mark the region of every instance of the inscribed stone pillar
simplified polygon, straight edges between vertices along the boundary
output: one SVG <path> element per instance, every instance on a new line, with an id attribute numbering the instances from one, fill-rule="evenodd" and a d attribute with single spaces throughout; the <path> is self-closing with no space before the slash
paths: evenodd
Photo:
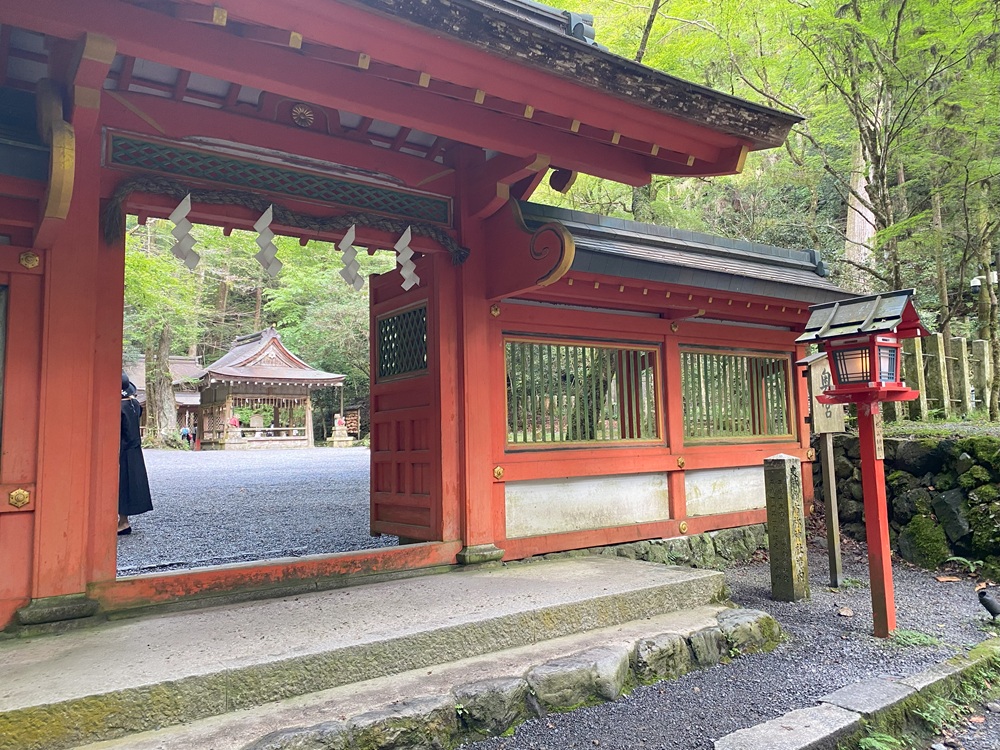
<path id="1" fill-rule="evenodd" d="M 970 396 L 969 362 L 967 340 L 962 337 L 951 337 L 951 344 L 952 357 L 948 361 L 949 380 L 951 384 L 951 391 L 959 413 L 963 415 L 969 414 L 973 408 Z"/>
<path id="2" fill-rule="evenodd" d="M 797 601 L 809 598 L 808 563 L 807 558 L 800 460 L 793 456 L 780 454 L 764 460 L 765 490 L 767 511 L 772 598 L 779 601 Z"/>
<path id="3" fill-rule="evenodd" d="M 945 353 L 944 338 L 941 334 L 932 334 L 926 338 L 927 360 L 926 374 L 927 400 L 933 408 L 939 410 L 939 417 L 948 418 L 951 414 L 951 399 L 946 366 L 947 362 Z"/>
<path id="4" fill-rule="evenodd" d="M 910 419 L 917 421 L 926 421 L 928 416 L 927 385 L 924 372 L 924 360 L 922 338 L 917 337 L 903 340 L 903 379 L 909 387 L 919 391 L 919 397 L 913 401 L 905 402 L 908 407 Z"/>
<path id="5" fill-rule="evenodd" d="M 992 381 L 992 363 L 990 342 L 986 340 L 974 340 L 971 344 L 971 359 L 972 369 L 971 378 L 975 393 L 976 403 L 972 404 L 974 409 L 988 411 L 990 404 L 990 385 Z"/>

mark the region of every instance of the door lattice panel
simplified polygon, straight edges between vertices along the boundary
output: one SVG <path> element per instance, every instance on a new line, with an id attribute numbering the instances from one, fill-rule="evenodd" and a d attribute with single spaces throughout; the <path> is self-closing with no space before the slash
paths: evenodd
<path id="1" fill-rule="evenodd" d="M 427 371 L 428 365 L 427 338 L 427 309 L 422 306 L 378 320 L 378 376 L 379 380 Z"/>

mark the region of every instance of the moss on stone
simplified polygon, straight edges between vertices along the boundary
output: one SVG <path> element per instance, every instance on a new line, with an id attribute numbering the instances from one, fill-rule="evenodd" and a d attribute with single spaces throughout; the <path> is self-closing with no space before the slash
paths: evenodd
<path id="1" fill-rule="evenodd" d="M 969 499 L 971 505 L 980 505 L 994 503 L 1000 501 L 1000 488 L 995 484 L 986 484 L 970 491 L 968 495 Z"/>
<path id="2" fill-rule="evenodd" d="M 996 472 L 1000 472 L 1000 438 L 988 436 L 973 436 L 959 440 L 960 447 L 976 459 L 978 463 L 988 465 Z"/>
<path id="3" fill-rule="evenodd" d="M 970 490 L 974 488 L 990 482 L 991 478 L 990 472 L 981 466 L 976 465 L 957 478 L 958 483 L 964 490 Z"/>
<path id="4" fill-rule="evenodd" d="M 929 569 L 935 569 L 945 562 L 951 554 L 943 528 L 927 515 L 916 515 L 902 531 L 899 536 L 899 552 L 903 558 L 921 567 Z"/>
<path id="5" fill-rule="evenodd" d="M 973 556 L 984 559 L 991 556 L 1000 556 L 1000 501 L 971 505 L 969 512 L 969 524 L 972 530 L 971 544 Z"/>
<path id="6" fill-rule="evenodd" d="M 955 488 L 957 485 L 956 475 L 950 471 L 944 471 L 934 477 L 934 486 L 937 491 L 946 491 Z"/>

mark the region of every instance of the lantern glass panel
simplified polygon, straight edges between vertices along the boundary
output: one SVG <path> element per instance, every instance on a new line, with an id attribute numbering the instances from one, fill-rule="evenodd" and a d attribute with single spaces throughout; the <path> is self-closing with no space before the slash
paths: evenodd
<path id="1" fill-rule="evenodd" d="M 855 383 L 869 383 L 871 373 L 868 348 L 837 350 L 833 352 L 833 357 L 837 380 L 839 384 L 843 385 Z"/>
<path id="2" fill-rule="evenodd" d="M 879 382 L 895 382 L 899 380 L 898 375 L 898 368 L 897 361 L 898 357 L 896 347 L 886 346 L 878 346 L 879 364 Z"/>

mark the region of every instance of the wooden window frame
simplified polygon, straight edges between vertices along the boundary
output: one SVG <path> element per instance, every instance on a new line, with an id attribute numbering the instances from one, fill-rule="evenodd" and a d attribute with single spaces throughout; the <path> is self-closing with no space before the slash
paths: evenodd
<path id="1" fill-rule="evenodd" d="M 530 452 L 587 448 L 592 449 L 632 447 L 663 446 L 665 442 L 663 372 L 665 372 L 663 343 L 658 341 L 643 341 L 504 332 L 501 338 L 502 358 L 504 370 L 504 443 L 506 452 Z M 574 347 L 631 352 L 646 357 L 653 372 L 644 379 L 652 385 L 652 406 L 639 412 L 633 411 L 637 418 L 630 420 L 628 429 L 651 427 L 654 433 L 653 437 L 614 437 L 586 440 L 555 440 L 553 427 L 549 426 L 551 440 L 529 441 L 511 441 L 512 431 L 516 433 L 517 421 L 511 422 L 510 388 L 508 384 L 508 347 L 512 344 L 524 344 L 557 347 Z M 619 382 L 616 403 L 622 409 L 623 398 L 637 405 L 637 400 L 626 394 Z"/>
<path id="2" fill-rule="evenodd" d="M 784 421 L 787 431 L 780 433 L 767 433 L 769 419 L 767 412 L 768 397 L 765 392 L 767 375 L 761 374 L 756 382 L 750 382 L 747 392 L 751 401 L 749 414 L 742 418 L 750 420 L 751 434 L 730 434 L 696 435 L 689 432 L 688 415 L 681 415 L 684 445 L 695 446 L 730 444 L 785 443 L 798 441 L 797 422 L 795 418 L 794 373 L 793 357 L 791 352 L 756 350 L 682 343 L 679 347 L 680 373 L 679 386 L 683 399 L 686 395 L 686 379 L 695 367 L 685 363 L 685 355 L 713 355 L 736 358 L 770 360 L 780 363 L 784 372 L 782 383 L 784 391 Z M 707 410 L 711 408 L 709 393 L 706 392 L 702 401 Z M 716 421 L 715 427 L 718 431 L 724 429 L 722 422 Z M 702 419 L 713 419 L 709 413 Z"/>

